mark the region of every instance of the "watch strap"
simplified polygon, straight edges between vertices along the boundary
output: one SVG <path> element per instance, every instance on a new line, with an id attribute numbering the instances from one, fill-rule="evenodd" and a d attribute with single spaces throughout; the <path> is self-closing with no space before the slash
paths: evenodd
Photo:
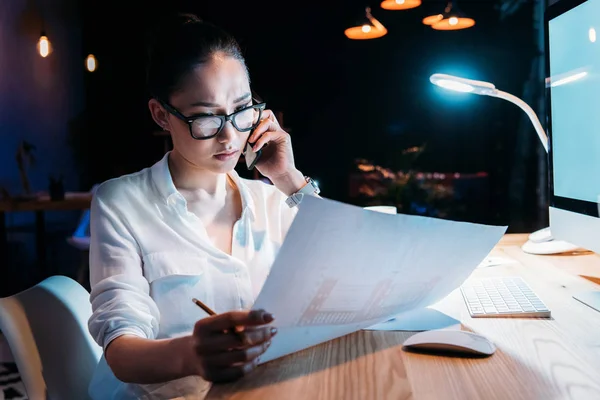
<path id="1" fill-rule="evenodd" d="M 301 189 L 289 196 L 286 200 L 286 204 L 291 208 L 292 208 L 300 204 L 304 195 L 316 195 L 320 193 L 320 190 L 318 186 L 315 181 L 310 178 L 305 176 L 306 183 Z"/>

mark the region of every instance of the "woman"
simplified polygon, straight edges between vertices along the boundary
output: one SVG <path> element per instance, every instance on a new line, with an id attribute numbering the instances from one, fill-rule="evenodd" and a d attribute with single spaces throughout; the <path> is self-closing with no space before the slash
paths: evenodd
<path id="1" fill-rule="evenodd" d="M 210 382 L 234 380 L 250 372 L 268 347 L 277 329 L 271 324 L 276 318 L 263 310 L 250 310 L 295 214 L 296 194 L 319 192 L 295 166 L 289 134 L 282 130 L 272 112 L 253 102 L 247 69 L 238 45 L 230 35 L 192 15 L 180 15 L 163 27 L 151 49 L 147 80 L 150 92 L 149 109 L 155 122 L 172 135 L 173 150 L 151 168 L 105 182 L 98 188 L 92 204 L 90 266 L 92 316 L 89 322 L 90 333 L 105 351 L 90 386 L 91 396 L 99 399 L 143 398 L 202 397 Z M 274 184 L 240 179 L 234 169 L 247 141 L 263 152 L 256 168 Z M 217 312 L 217 316 L 209 316 L 192 302 L 195 297 Z"/>

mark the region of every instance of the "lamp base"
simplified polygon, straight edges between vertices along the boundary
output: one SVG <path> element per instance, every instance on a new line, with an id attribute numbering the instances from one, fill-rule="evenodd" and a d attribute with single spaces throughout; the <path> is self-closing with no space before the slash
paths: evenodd
<path id="1" fill-rule="evenodd" d="M 530 234 L 527 242 L 521 247 L 524 252 L 537 255 L 546 255 L 566 253 L 571 253 L 577 251 L 584 251 L 580 247 L 564 241 L 559 240 L 555 240 L 552 236 L 550 228 L 547 227 Z"/>

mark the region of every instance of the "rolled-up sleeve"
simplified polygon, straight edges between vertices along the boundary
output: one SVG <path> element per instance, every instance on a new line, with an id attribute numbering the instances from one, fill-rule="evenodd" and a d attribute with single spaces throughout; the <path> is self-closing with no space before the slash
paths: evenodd
<path id="1" fill-rule="evenodd" d="M 160 315 L 156 304 L 150 295 L 149 284 L 143 275 L 142 260 L 139 247 L 129 228 L 127 219 L 119 209 L 114 189 L 104 184 L 99 187 L 92 201 L 90 219 L 90 276 L 91 290 L 90 299 L 93 313 L 88 322 L 89 331 L 97 343 L 105 349 L 111 341 L 122 335 L 133 335 L 154 340 L 158 333 Z"/>

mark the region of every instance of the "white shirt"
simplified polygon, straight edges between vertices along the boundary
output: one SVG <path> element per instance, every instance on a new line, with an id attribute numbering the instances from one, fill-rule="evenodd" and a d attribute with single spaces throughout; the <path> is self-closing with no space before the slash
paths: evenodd
<path id="1" fill-rule="evenodd" d="M 92 315 L 89 321 L 89 331 L 99 345 L 105 348 L 114 339 L 125 334 L 152 339 L 171 338 L 191 334 L 195 322 L 207 316 L 191 299 L 198 298 L 218 313 L 251 308 L 268 274 L 275 257 L 296 214 L 296 208 L 290 209 L 285 203 L 286 196 L 273 186 L 259 181 L 241 179 L 233 170 L 229 175 L 239 188 L 242 202 L 242 216 L 233 226 L 232 255 L 227 254 L 213 245 L 200 219 L 194 214 L 188 211 L 186 201 L 175 187 L 169 170 L 167 153 L 160 162 L 139 172 L 110 180 L 99 186 L 92 201 L 91 218 L 90 269 Z M 164 384 L 146 385 L 125 384 L 117 380 L 102 356 L 90 386 L 90 394 L 94 399 L 175 398 L 195 393 L 187 398 L 202 398 L 209 386 L 200 377 L 188 377 Z"/>

